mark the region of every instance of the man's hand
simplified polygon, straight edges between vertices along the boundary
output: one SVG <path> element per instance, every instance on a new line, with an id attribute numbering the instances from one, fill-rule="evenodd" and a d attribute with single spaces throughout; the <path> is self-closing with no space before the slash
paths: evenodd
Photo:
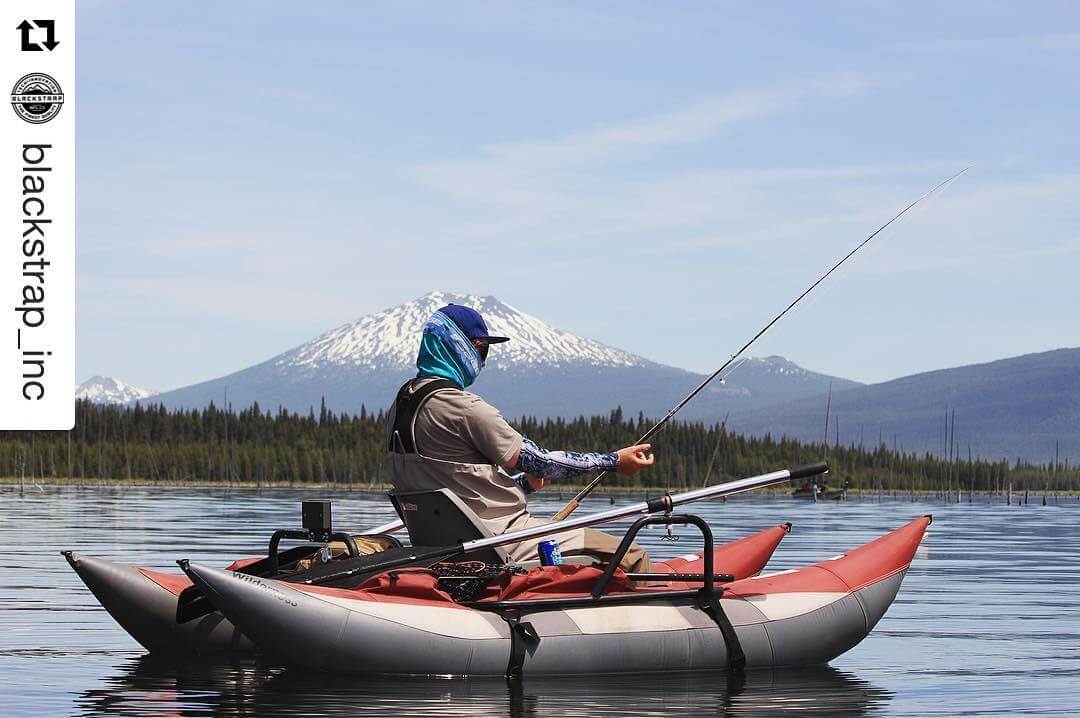
<path id="1" fill-rule="evenodd" d="M 648 452 L 651 448 L 651 444 L 642 444 L 621 449 L 617 452 L 619 460 L 619 465 L 617 471 L 620 475 L 633 475 L 644 468 L 653 465 L 654 461 L 654 456 Z"/>
<path id="2" fill-rule="evenodd" d="M 546 484 L 546 479 L 542 478 L 543 477 L 526 476 L 526 480 L 533 491 L 541 490 Z"/>

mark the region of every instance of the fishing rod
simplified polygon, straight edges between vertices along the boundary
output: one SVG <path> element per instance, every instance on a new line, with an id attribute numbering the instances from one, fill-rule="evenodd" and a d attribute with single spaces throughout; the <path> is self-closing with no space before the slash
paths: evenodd
<path id="1" fill-rule="evenodd" d="M 638 439 L 635 444 L 643 444 L 654 435 L 688 403 L 775 324 L 828 277 L 880 233 L 925 199 L 966 172 L 968 168 L 964 169 L 938 184 L 911 203 L 857 245 L 805 290 L 755 334 L 719 368 L 711 374 Z M 608 472 L 603 470 L 577 494 L 553 517 L 553 521 L 562 521 L 577 509 L 580 504 L 601 482 Z"/>
<path id="2" fill-rule="evenodd" d="M 519 530 L 442 547 L 407 549 L 407 555 L 306 580 L 303 584 L 321 584 L 353 576 L 362 573 L 366 574 L 443 559 L 469 552 L 537 539 L 574 529 L 589 527 L 636 515 L 670 511 L 677 506 L 713 498 L 718 498 L 826 473 L 829 469 L 827 463 L 821 462 L 749 477 L 673 495 L 667 494 L 658 498 L 567 520 L 561 523 L 547 523 Z M 187 572 L 187 560 L 183 559 L 177 563 Z"/>

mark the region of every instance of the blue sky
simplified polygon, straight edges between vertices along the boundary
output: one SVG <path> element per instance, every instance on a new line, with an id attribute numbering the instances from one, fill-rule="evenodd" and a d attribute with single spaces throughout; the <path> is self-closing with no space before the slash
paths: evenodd
<path id="1" fill-rule="evenodd" d="M 1074 3 L 445 3 L 158 3 L 91 0 L 78 3 L 78 377 L 106 373 L 149 388 L 169 389 L 250 366 L 345 321 L 439 289 L 494 295 L 557 326 L 669 364 L 702 371 L 713 368 L 837 258 L 929 187 L 969 164 L 968 174 L 889 230 L 755 347 L 752 354 L 780 353 L 811 369 L 867 381 L 1080 343 L 1080 133 L 1080 8 Z"/>

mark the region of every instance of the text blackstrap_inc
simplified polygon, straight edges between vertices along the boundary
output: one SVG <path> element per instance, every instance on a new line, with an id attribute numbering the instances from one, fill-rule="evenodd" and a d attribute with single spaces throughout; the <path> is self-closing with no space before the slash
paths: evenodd
<path id="1" fill-rule="evenodd" d="M 49 228 L 52 222 L 48 212 L 47 193 L 47 178 L 52 170 L 46 162 L 48 151 L 52 149 L 51 144 L 23 144 L 21 148 L 21 219 L 22 225 L 21 245 L 22 265 L 20 295 L 14 310 L 20 315 L 17 330 L 17 345 L 21 358 L 22 398 L 29 401 L 41 400 L 46 396 L 47 379 L 46 374 L 47 358 L 52 355 L 52 350 L 34 344 L 35 329 L 45 327 L 47 319 L 47 277 L 51 263 L 48 259 Z"/>

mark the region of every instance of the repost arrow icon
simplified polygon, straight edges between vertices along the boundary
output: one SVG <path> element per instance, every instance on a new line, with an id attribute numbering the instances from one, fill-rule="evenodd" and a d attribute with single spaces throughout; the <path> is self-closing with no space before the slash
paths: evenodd
<path id="1" fill-rule="evenodd" d="M 51 51 L 57 47 L 60 43 L 55 39 L 55 20 L 49 20 L 37 19 L 32 22 L 24 19 L 16 28 L 21 34 L 21 51 L 37 52 L 46 49 Z M 31 42 L 31 30 L 45 30 L 46 34 L 46 39 L 44 43 Z"/>
<path id="2" fill-rule="evenodd" d="M 42 44 L 50 51 L 51 51 L 60 44 L 55 39 L 55 21 L 51 20 L 35 20 L 35 22 L 39 28 L 44 28 L 47 33 L 46 41 Z"/>

